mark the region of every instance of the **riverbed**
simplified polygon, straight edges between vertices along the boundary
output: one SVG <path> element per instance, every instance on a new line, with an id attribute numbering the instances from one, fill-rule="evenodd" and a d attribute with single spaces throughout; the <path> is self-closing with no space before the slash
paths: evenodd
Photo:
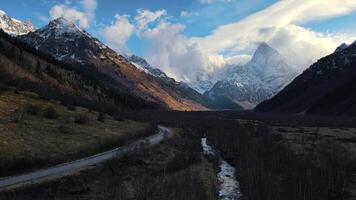
<path id="1" fill-rule="evenodd" d="M 202 137 L 201 141 L 201 145 L 203 149 L 203 153 L 207 155 L 217 156 L 220 158 L 219 165 L 219 171 L 217 175 L 218 180 L 219 184 L 218 196 L 218 200 L 239 200 L 241 196 L 240 187 L 239 188 L 239 183 L 236 177 L 236 169 L 226 161 L 221 157 L 223 156 L 219 156 L 216 150 L 211 146 L 207 143 L 207 139 Z"/>

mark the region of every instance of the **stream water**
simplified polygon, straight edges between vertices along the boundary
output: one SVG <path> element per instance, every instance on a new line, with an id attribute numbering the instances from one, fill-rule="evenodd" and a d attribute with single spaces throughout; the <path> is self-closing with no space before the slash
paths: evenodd
<path id="1" fill-rule="evenodd" d="M 219 165 L 219 171 L 217 175 L 218 181 L 219 183 L 218 200 L 239 200 L 241 196 L 240 187 L 239 188 L 239 183 L 236 178 L 236 171 L 234 167 L 229 164 L 229 163 L 222 159 L 221 158 Z M 207 140 L 206 138 L 202 138 L 201 141 L 201 145 L 203 149 L 204 154 L 209 155 L 218 156 L 216 151 L 212 146 L 208 145 Z"/>

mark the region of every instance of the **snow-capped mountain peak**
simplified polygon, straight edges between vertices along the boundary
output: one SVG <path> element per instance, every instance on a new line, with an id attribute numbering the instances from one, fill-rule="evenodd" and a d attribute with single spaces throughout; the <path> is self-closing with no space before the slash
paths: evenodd
<path id="1" fill-rule="evenodd" d="M 0 28 L 6 32 L 7 33 L 13 35 L 22 35 L 27 34 L 36 30 L 36 29 L 32 24 L 30 21 L 27 21 L 23 22 L 19 20 L 12 18 L 5 13 L 4 11 L 0 10 Z"/>
<path id="2" fill-rule="evenodd" d="M 1 17 L 7 14 L 3 11 L 1 9 L 0 11 L 0 15 Z"/>
<path id="3" fill-rule="evenodd" d="M 283 63 L 283 66 L 285 61 L 285 60 L 281 54 L 276 50 L 269 46 L 267 43 L 263 42 L 258 46 L 251 60 L 247 65 L 254 65 L 260 67 L 265 68 L 272 65 L 281 65 L 278 63 Z"/>
<path id="4" fill-rule="evenodd" d="M 69 32 L 74 33 L 72 32 L 76 33 L 78 32 L 83 33 L 82 29 L 77 26 L 77 25 L 70 21 L 62 17 L 55 19 L 50 22 L 49 25 L 51 27 L 56 28 L 58 33 L 64 33 Z"/>
<path id="5" fill-rule="evenodd" d="M 356 96 L 354 91 L 356 71 L 356 44 L 355 42 L 350 45 L 342 44 L 331 54 L 320 59 L 308 68 L 296 78 L 278 94 L 271 99 L 261 104 L 257 108 L 258 111 L 269 112 L 297 113 L 328 114 L 346 115 L 356 111 L 353 105 Z"/>
<path id="6" fill-rule="evenodd" d="M 257 57 L 261 55 L 264 56 L 273 55 L 277 55 L 279 54 L 276 50 L 269 46 L 266 42 L 262 42 L 257 48 L 254 54 L 254 57 Z"/>
<path id="7" fill-rule="evenodd" d="M 229 75 L 222 80 L 216 83 L 212 89 L 206 93 L 211 99 L 219 99 L 219 97 L 224 96 L 224 98 L 229 98 L 231 101 L 236 102 L 246 108 L 251 108 L 255 105 L 271 97 L 277 93 L 295 77 L 298 73 L 294 68 L 287 64 L 286 59 L 276 50 L 263 41 L 256 50 L 252 59 L 246 64 L 242 66 L 236 66 L 229 74 Z"/>
<path id="8" fill-rule="evenodd" d="M 181 110 L 200 109 L 206 109 L 206 105 L 211 105 L 202 96 L 192 89 L 168 77 L 161 71 L 152 67 L 143 59 L 136 56 L 131 56 L 131 60 L 123 55 L 119 54 L 105 45 L 97 39 L 78 27 L 73 23 L 63 18 L 59 18 L 52 21 L 46 26 L 32 33 L 19 37 L 23 41 L 39 50 L 48 54 L 56 59 L 73 65 L 72 67 L 84 72 L 95 80 L 101 81 L 105 85 L 114 87 L 116 92 L 121 92 L 135 96 L 147 102 L 161 105 L 164 107 Z"/>
<path id="9" fill-rule="evenodd" d="M 84 65 L 89 65 L 87 64 L 95 65 L 103 59 L 105 59 L 107 54 L 111 54 L 116 55 L 116 53 L 98 40 L 80 28 L 72 22 L 64 18 L 58 18 L 53 20 L 46 26 L 36 31 L 20 37 L 24 41 L 35 48 L 46 52 L 50 54 L 57 59 L 63 61 L 78 62 Z"/>
<path id="10" fill-rule="evenodd" d="M 75 31 L 80 31 L 80 28 L 72 22 L 68 20 L 63 17 L 59 17 L 59 18 L 52 20 L 49 24 L 49 26 L 54 27 L 58 29 L 62 29 L 68 31 L 70 30 Z"/>
<path id="11" fill-rule="evenodd" d="M 79 37 L 85 35 L 89 35 L 72 22 L 62 17 L 61 17 L 51 21 L 48 25 L 40 29 L 39 31 L 42 37 L 47 38 L 51 36 L 55 36 L 57 38 L 69 36 L 71 36 L 67 38 L 69 38 L 73 39 L 73 37 Z"/>

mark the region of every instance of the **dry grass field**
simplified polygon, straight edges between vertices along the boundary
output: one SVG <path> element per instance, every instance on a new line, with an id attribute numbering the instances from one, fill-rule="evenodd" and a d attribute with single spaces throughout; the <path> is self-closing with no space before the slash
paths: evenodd
<path id="1" fill-rule="evenodd" d="M 351 151 L 354 158 L 356 159 L 356 128 L 348 128 L 310 127 L 297 127 L 277 126 L 273 126 L 272 130 L 274 134 L 282 135 L 284 139 L 286 139 L 291 146 L 296 152 L 301 153 L 306 150 L 312 149 L 315 145 L 323 141 L 328 140 L 339 143 L 343 145 Z"/>
<path id="2" fill-rule="evenodd" d="M 284 140 L 287 141 L 288 145 L 296 152 L 300 154 L 306 151 L 312 151 L 316 145 L 322 143 L 320 142 L 329 141 L 334 143 L 338 143 L 350 150 L 352 158 L 356 161 L 356 128 L 347 128 L 325 127 L 304 127 L 272 126 L 272 133 L 276 135 L 282 135 Z M 354 174 L 354 183 L 348 191 L 351 191 L 350 200 L 356 198 L 356 174 Z"/>
<path id="3" fill-rule="evenodd" d="M 217 184 L 216 173 L 213 163 L 208 161 L 201 152 L 199 140 L 180 136 L 178 133 L 177 136 L 156 146 L 150 147 L 142 151 L 133 152 L 123 157 L 111 160 L 99 166 L 87 169 L 71 176 L 67 176 L 57 180 L 53 180 L 36 185 L 30 185 L 24 188 L 18 188 L 8 191 L 2 191 L 0 194 L 0 199 L 9 200 L 20 200 L 33 199 L 40 200 L 59 199 L 63 200 L 82 199 L 114 199 L 129 200 L 133 199 L 176 200 L 212 200 L 216 199 Z"/>
<path id="4" fill-rule="evenodd" d="M 84 156 L 93 154 L 111 148 L 119 146 L 125 142 L 147 134 L 148 124 L 122 120 L 113 118 L 109 116 L 105 116 L 103 121 L 98 120 L 99 113 L 78 107 L 69 109 L 61 105 L 57 102 L 50 102 L 42 100 L 32 93 L 17 93 L 9 91 L 0 93 L 0 174 L 3 176 L 28 169 L 46 166 L 67 161 Z M 51 113 L 48 109 L 53 111 L 56 113 Z M 27 162 L 29 166 L 23 166 Z"/>

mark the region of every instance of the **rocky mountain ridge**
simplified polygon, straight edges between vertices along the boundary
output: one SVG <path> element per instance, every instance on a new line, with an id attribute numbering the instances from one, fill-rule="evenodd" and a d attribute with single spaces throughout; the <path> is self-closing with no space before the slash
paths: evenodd
<path id="1" fill-rule="evenodd" d="M 0 28 L 6 32 L 6 33 L 17 36 L 18 35 L 22 35 L 27 34 L 36 30 L 36 29 L 31 22 L 32 21 L 27 21 L 23 22 L 19 20 L 12 18 L 5 13 L 5 12 L 0 10 Z"/>
<path id="2" fill-rule="evenodd" d="M 73 23 L 63 18 L 59 18 L 52 21 L 46 26 L 36 31 L 19 37 L 21 40 L 37 49 L 50 55 L 59 60 L 81 68 L 85 67 L 97 70 L 97 72 L 113 79 L 120 88 L 131 92 L 135 95 L 150 102 L 161 104 L 164 107 L 177 110 L 206 110 L 207 106 L 203 96 L 191 89 L 183 90 L 181 86 L 179 87 L 164 74 L 154 69 L 148 70 L 141 66 L 143 63 L 138 64 L 131 61 L 124 56 L 118 54 L 85 31 L 81 29 Z"/>
<path id="3" fill-rule="evenodd" d="M 266 112 L 297 113 L 301 114 L 310 113 L 318 114 L 323 113 L 327 113 L 340 114 L 353 112 L 356 114 L 354 101 L 356 100 L 354 91 L 352 88 L 355 82 L 356 72 L 356 44 L 354 43 L 350 45 L 343 44 L 338 47 L 335 52 L 325 57 L 320 59 L 306 70 L 274 97 L 273 98 L 262 103 L 256 107 L 256 111 Z"/>
<path id="4" fill-rule="evenodd" d="M 206 92 L 205 95 L 214 100 L 226 98 L 238 104 L 247 109 L 251 109 L 259 103 L 270 98 L 277 93 L 295 77 L 299 73 L 296 69 L 287 64 L 286 59 L 281 54 L 264 42 L 259 45 L 250 61 L 246 64 L 242 66 L 238 66 L 234 67 L 226 78 L 217 82 L 212 89 Z"/>

